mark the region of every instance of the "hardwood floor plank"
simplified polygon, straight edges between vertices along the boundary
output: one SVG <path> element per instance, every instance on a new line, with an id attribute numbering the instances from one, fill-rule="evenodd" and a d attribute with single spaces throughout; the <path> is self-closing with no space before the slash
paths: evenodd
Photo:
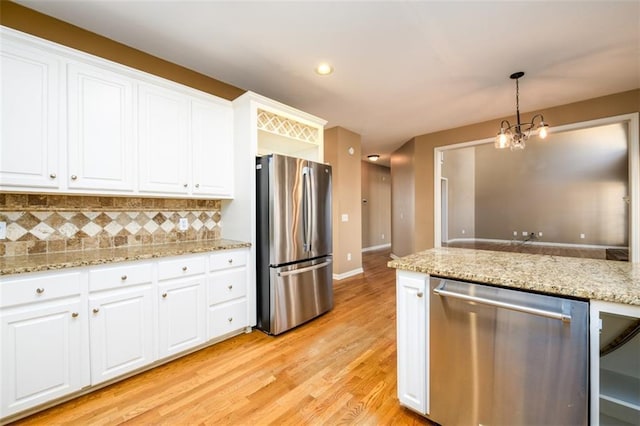
<path id="1" fill-rule="evenodd" d="M 396 378 L 395 270 L 386 267 L 389 251 L 363 253 L 363 274 L 334 283 L 335 309 L 309 323 L 276 337 L 268 336 L 258 331 L 240 335 L 182 358 L 16 422 L 21 425 L 63 424 L 76 425 L 268 425 L 328 425 L 347 424 L 370 425 L 406 425 L 429 424 L 426 419 L 401 407 L 397 401 Z"/>

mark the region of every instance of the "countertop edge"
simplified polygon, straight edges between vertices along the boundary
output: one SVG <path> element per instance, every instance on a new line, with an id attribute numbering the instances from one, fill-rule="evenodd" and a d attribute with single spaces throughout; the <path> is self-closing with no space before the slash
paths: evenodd
<path id="1" fill-rule="evenodd" d="M 251 247 L 251 243 L 239 241 L 223 239 L 221 240 L 207 240 L 200 242 L 177 243 L 143 246 L 130 246 L 126 247 L 74 252 L 19 256 L 0 259 L 0 276 L 7 277 L 26 273 L 61 270 L 70 268 L 101 265 L 121 262 L 154 259 L 159 258 L 245 248 Z"/>

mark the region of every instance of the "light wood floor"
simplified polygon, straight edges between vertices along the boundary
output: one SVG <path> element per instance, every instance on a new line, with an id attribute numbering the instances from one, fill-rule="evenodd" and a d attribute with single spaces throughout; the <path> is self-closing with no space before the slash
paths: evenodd
<path id="1" fill-rule="evenodd" d="M 22 420 L 19 424 L 70 424 L 77 425 L 140 424 L 291 425 L 318 425 L 359 424 L 374 425 L 429 424 L 425 419 L 399 406 L 396 395 L 395 271 L 387 268 L 389 251 L 366 253 L 363 260 L 364 274 L 335 282 L 335 308 L 318 319 L 277 337 L 270 337 L 258 331 L 238 336 L 180 359 Z"/>

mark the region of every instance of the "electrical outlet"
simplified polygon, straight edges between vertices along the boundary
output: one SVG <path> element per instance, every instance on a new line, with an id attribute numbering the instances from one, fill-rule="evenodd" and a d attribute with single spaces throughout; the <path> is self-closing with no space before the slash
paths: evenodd
<path id="1" fill-rule="evenodd" d="M 513 236 L 515 237 L 519 236 L 518 235 L 517 231 L 513 231 Z"/>
<path id="2" fill-rule="evenodd" d="M 341 221 L 344 222 L 348 222 L 349 220 L 349 215 L 347 214 L 342 214 L 341 217 Z"/>
<path id="3" fill-rule="evenodd" d="M 529 235 L 527 231 L 522 231 L 522 236 L 528 236 Z"/>
<path id="4" fill-rule="evenodd" d="M 186 231 L 188 228 L 189 227 L 188 220 L 187 218 L 180 218 L 179 221 L 179 230 L 182 231 Z"/>
<path id="5" fill-rule="evenodd" d="M 461 232 L 463 235 L 467 232 L 466 231 L 465 229 L 462 229 Z"/>
<path id="6" fill-rule="evenodd" d="M 351 261 L 352 257 L 351 253 L 347 253 L 347 261 Z"/>
<path id="7" fill-rule="evenodd" d="M 585 234 L 584 233 L 580 233 L 580 239 L 585 239 Z"/>
<path id="8" fill-rule="evenodd" d="M 538 237 L 542 237 L 543 236 L 543 232 L 541 231 L 538 232 Z"/>
<path id="9" fill-rule="evenodd" d="M 381 239 L 384 240 L 385 238 L 385 234 L 381 234 Z"/>
<path id="10" fill-rule="evenodd" d="M 7 229 L 7 227 L 6 222 L 2 221 L 1 223 L 0 221 L 0 239 L 6 239 Z"/>

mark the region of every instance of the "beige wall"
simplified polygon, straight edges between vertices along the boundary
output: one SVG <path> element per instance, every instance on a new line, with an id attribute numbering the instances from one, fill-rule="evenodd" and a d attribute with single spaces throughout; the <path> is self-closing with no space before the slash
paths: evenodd
<path id="1" fill-rule="evenodd" d="M 391 241 L 391 186 L 390 169 L 387 167 L 371 163 L 367 161 L 362 161 L 362 204 L 361 208 L 362 212 L 362 247 L 363 249 L 385 245 L 389 245 Z"/>
<path id="2" fill-rule="evenodd" d="M 444 151 L 442 163 L 442 177 L 447 179 L 447 202 L 446 210 L 448 211 L 446 224 L 447 228 L 448 239 L 471 238 L 475 237 L 476 207 L 475 203 L 476 197 L 476 151 L 474 147 Z M 502 183 L 495 190 L 500 191 Z M 443 241 L 445 241 L 443 232 Z"/>
<path id="3" fill-rule="evenodd" d="M 333 238 L 334 276 L 345 277 L 362 271 L 361 243 L 362 239 L 361 232 L 361 136 L 341 127 L 334 127 L 324 131 L 324 161 L 332 165 L 332 172 L 333 190 L 332 194 L 333 210 Z M 340 219 L 344 214 L 348 215 L 348 221 L 344 222 Z M 353 148 L 353 154 L 348 153 L 349 148 Z M 351 260 L 347 260 L 350 254 Z"/>
<path id="4" fill-rule="evenodd" d="M 434 181 L 433 160 L 434 148 L 469 141 L 479 140 L 494 137 L 501 119 L 508 119 L 513 121 L 515 117 L 504 117 L 489 121 L 417 136 L 392 154 L 391 162 L 392 184 L 392 253 L 400 256 L 434 247 L 434 216 L 433 212 L 434 192 Z M 631 91 L 610 95 L 570 104 L 546 108 L 542 111 L 534 111 L 522 114 L 522 121 L 528 121 L 533 114 L 544 112 L 545 117 L 552 127 L 617 115 L 640 112 L 640 88 Z M 410 197 L 414 198 L 414 225 L 411 229 L 399 215 L 411 205 Z M 416 187 L 412 190 L 406 190 L 412 182 Z M 398 179 L 405 184 L 395 184 Z M 396 194 L 396 190 L 402 191 Z"/>
<path id="5" fill-rule="evenodd" d="M 119 63 L 207 92 L 226 99 L 232 100 L 244 93 L 244 90 L 151 55 L 57 19 L 5 0 L 1 0 L 0 5 L 0 24 L 8 27 Z"/>

